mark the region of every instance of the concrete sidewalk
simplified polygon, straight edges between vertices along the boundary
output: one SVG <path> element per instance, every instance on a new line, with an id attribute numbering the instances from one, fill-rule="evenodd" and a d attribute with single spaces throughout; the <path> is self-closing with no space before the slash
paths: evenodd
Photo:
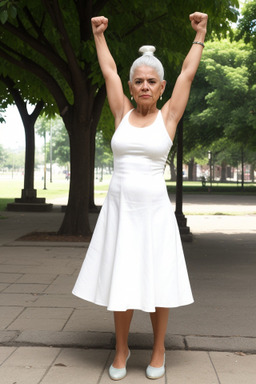
<path id="1" fill-rule="evenodd" d="M 86 251 L 87 243 L 37 243 L 16 241 L 17 238 L 32 231 L 57 231 L 64 215 L 56 210 L 51 213 L 26 213 L 2 212 L 0 223 L 0 343 L 0 381 L 4 384 L 39 384 L 80 383 L 93 384 L 113 382 L 108 378 L 107 370 L 113 359 L 114 333 L 112 314 L 105 309 L 83 301 L 73 296 L 71 292 Z M 196 205 L 191 199 L 186 202 L 194 214 L 187 217 L 194 239 L 193 243 L 185 243 L 184 247 L 195 303 L 189 306 L 171 310 L 166 340 L 167 354 L 167 368 L 165 377 L 157 381 L 158 383 L 251 384 L 256 383 L 256 302 L 255 297 L 256 247 L 256 216 L 243 213 L 256 211 L 255 197 L 250 196 L 247 200 L 245 196 L 242 204 L 237 206 L 231 198 L 228 205 L 221 196 L 210 202 L 199 200 Z M 145 369 L 149 361 L 152 342 L 151 326 L 148 314 L 136 310 L 131 328 L 130 341 L 132 356 L 128 364 L 128 375 L 122 383 L 147 383 Z M 199 211 L 203 213 L 203 206 L 209 211 L 214 204 L 222 214 L 237 211 L 238 216 L 208 215 L 194 215 Z M 93 227 L 97 216 L 91 215 L 91 222 Z"/>
<path id="2" fill-rule="evenodd" d="M 43 347 L 1 347 L 0 352 L 0 372 L 2 384 L 110 384 L 114 382 L 108 377 L 108 367 L 112 363 L 114 352 L 110 350 L 98 349 L 51 348 Z M 159 384 L 173 383 L 179 384 L 254 384 L 256 371 L 256 355 L 244 355 L 224 352 L 180 351 L 166 351 L 166 375 L 155 382 Z M 125 379 L 119 381 L 124 384 L 145 384 L 150 382 L 145 375 L 145 369 L 150 359 L 150 351 L 138 350 L 132 350 L 132 354 L 127 366 L 128 373 Z"/>

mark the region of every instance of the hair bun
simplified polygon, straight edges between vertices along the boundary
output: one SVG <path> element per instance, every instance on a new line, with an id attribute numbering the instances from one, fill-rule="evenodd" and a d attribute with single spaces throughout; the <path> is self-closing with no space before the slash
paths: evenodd
<path id="1" fill-rule="evenodd" d="M 154 56 L 154 53 L 156 49 L 154 46 L 149 45 L 145 45 L 141 47 L 140 46 L 139 52 L 143 55 L 141 56 L 145 55 L 149 55 Z"/>

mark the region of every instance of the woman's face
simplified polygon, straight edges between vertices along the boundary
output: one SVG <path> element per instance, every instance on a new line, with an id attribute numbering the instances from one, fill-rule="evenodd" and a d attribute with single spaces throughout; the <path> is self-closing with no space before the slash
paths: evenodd
<path id="1" fill-rule="evenodd" d="M 159 76 L 155 69 L 149 66 L 143 65 L 135 69 L 133 78 L 131 82 L 129 80 L 129 86 L 131 95 L 134 99 L 137 104 L 153 104 L 157 102 L 157 101 L 164 91 L 166 83 L 164 80 L 160 82 Z"/>

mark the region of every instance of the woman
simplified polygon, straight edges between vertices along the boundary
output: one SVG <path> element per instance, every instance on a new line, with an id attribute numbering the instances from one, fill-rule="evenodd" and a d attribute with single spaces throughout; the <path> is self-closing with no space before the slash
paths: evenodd
<path id="1" fill-rule="evenodd" d="M 192 27 L 196 32 L 196 37 L 184 62 L 170 99 L 166 102 L 160 112 L 157 108 L 157 102 L 164 92 L 166 83 L 163 76 L 163 67 L 159 60 L 153 55 L 155 48 L 151 46 L 145 46 L 141 48 L 143 56 L 134 61 L 130 71 L 129 90 L 136 104 L 136 109 L 124 94 L 122 84 L 113 58 L 109 50 L 103 33 L 108 25 L 108 19 L 103 16 L 92 18 L 92 26 L 99 63 L 105 80 L 109 104 L 115 119 L 116 130 L 111 143 L 114 156 L 114 172 L 107 197 L 102 208 L 87 255 L 72 293 L 84 299 L 106 307 L 114 312 L 116 339 L 116 353 L 113 363 L 109 369 L 109 375 L 114 380 L 119 380 L 126 376 L 126 363 L 131 354 L 128 345 L 128 334 L 134 309 L 142 310 L 150 313 L 154 336 L 154 344 L 151 360 L 146 370 L 146 376 L 151 379 L 161 378 L 165 372 L 165 351 L 164 342 L 168 319 L 169 308 L 190 304 L 193 300 L 186 268 L 178 227 L 166 189 L 163 174 L 166 160 L 174 138 L 177 125 L 184 112 L 189 96 L 191 85 L 201 58 L 207 26 L 207 14 L 196 12 L 189 16 Z"/>

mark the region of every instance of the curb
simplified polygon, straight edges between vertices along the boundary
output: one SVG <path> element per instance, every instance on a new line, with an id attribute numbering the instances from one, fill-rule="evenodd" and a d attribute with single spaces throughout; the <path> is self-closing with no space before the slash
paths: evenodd
<path id="1" fill-rule="evenodd" d="M 82 332 L 62 331 L 58 332 L 40 331 L 0 331 L 0 344 L 3 346 L 38 346 L 55 347 L 72 348 L 95 349 L 115 349 L 115 337 L 114 333 L 106 332 Z M 187 335 L 189 336 L 167 334 L 165 345 L 167 350 L 211 351 L 234 352 L 241 352 L 249 354 L 256 354 L 256 338 L 235 336 L 234 337 L 204 336 Z M 129 336 L 129 344 L 130 348 L 144 350 L 152 349 L 153 342 L 153 338 L 152 334 L 142 333 L 131 333 Z"/>

